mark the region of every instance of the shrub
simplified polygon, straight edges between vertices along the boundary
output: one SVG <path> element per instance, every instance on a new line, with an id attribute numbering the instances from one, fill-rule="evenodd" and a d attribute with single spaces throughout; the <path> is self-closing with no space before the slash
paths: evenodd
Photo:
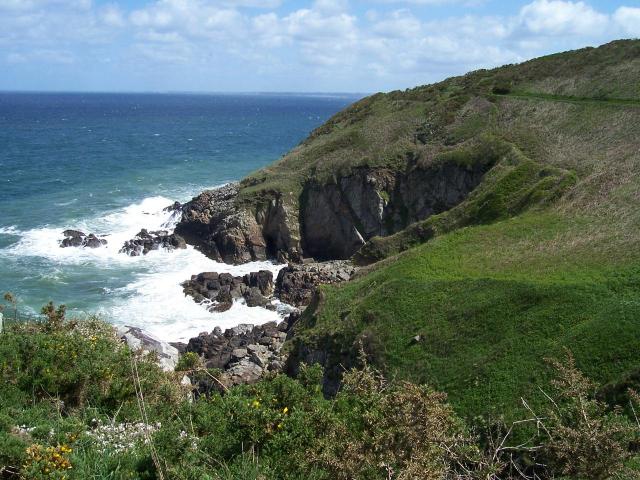
<path id="1" fill-rule="evenodd" d="M 534 448 L 508 445 L 512 428 L 499 428 L 482 437 L 473 436 L 441 394 L 426 386 L 386 381 L 380 372 L 367 365 L 362 344 L 360 358 L 364 368 L 346 371 L 341 389 L 333 401 L 322 395 L 323 368 L 302 365 L 297 379 L 278 374 L 252 385 L 236 387 L 190 401 L 178 389 L 179 376 L 162 372 L 148 357 L 140 358 L 119 342 L 111 326 L 99 321 L 76 322 L 64 320 L 63 310 L 50 308 L 54 321 L 12 326 L 1 335 L 0 356 L 0 476 L 28 478 L 53 478 L 226 479 L 313 480 L 346 479 L 432 479 L 455 478 L 461 480 L 523 478 L 532 472 L 540 478 L 571 477 L 601 479 L 625 472 L 640 432 L 619 409 L 612 410 L 593 397 L 595 386 L 578 371 L 570 355 L 564 364 L 553 362 L 559 373 L 554 386 L 557 390 L 548 412 L 534 418 L 543 432 Z M 198 356 L 184 356 L 183 368 L 197 368 Z M 632 391 L 629 398 L 639 400 Z"/>
<path id="2" fill-rule="evenodd" d="M 176 371 L 189 371 L 195 369 L 199 365 L 200 359 L 198 355 L 194 352 L 186 352 L 180 356 L 179 360 L 175 368 Z"/>
<path id="3" fill-rule="evenodd" d="M 552 383 L 556 393 L 556 399 L 549 397 L 550 405 L 545 416 L 544 425 L 543 454 L 548 458 L 551 468 L 561 474 L 574 478 L 607 479 L 624 470 L 625 462 L 633 456 L 629 449 L 630 442 L 640 439 L 640 426 L 632 424 L 628 418 L 620 414 L 620 409 L 610 410 L 605 403 L 595 398 L 596 386 L 577 369 L 573 356 L 568 351 L 564 361 L 550 360 L 557 373 L 557 379 Z"/>
<path id="4" fill-rule="evenodd" d="M 467 434 L 463 425 L 446 402 L 446 396 L 427 387 L 403 382 L 395 385 L 388 384 L 380 373 L 366 365 L 363 370 L 353 370 L 345 374 L 343 388 L 335 400 L 335 420 L 320 443 L 321 449 L 312 455 L 317 465 L 329 472 L 331 479 L 379 478 L 410 479 L 416 478 L 438 479 L 454 472 L 469 454 L 473 453 L 472 440 Z"/>
<path id="5" fill-rule="evenodd" d="M 69 456 L 72 451 L 72 449 L 66 445 L 62 445 L 45 447 L 39 444 L 33 444 L 26 449 L 26 460 L 23 466 L 22 472 L 22 476 L 33 480 L 42 479 L 58 479 L 62 480 L 66 479 L 68 475 L 68 471 L 72 469 L 72 465 Z"/>

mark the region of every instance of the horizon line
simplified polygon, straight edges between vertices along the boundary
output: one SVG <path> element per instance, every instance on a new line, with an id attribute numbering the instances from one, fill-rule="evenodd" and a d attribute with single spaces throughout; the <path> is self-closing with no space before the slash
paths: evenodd
<path id="1" fill-rule="evenodd" d="M 111 90 L 22 90 L 0 89 L 0 94 L 125 94 L 170 95 L 302 95 L 336 95 L 357 96 L 361 95 L 366 96 L 372 95 L 378 92 L 360 92 L 338 91 L 200 91 L 178 90 L 160 90 L 156 91 L 150 90 L 122 90 L 124 91 Z"/>

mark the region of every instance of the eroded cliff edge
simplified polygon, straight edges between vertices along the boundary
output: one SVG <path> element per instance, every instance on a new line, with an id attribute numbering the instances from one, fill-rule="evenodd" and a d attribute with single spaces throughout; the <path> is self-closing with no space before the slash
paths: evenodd
<path id="1" fill-rule="evenodd" d="M 585 142 L 568 147 L 560 132 L 549 130 L 548 119 L 568 118 L 578 106 L 600 102 L 616 104 L 624 97 L 632 108 L 634 80 L 618 66 L 634 59 L 628 52 L 638 47 L 632 43 L 619 42 L 596 49 L 588 49 L 488 71 L 482 70 L 432 85 L 366 97 L 334 116 L 280 160 L 237 183 L 215 191 L 204 192 L 186 205 L 177 232 L 212 258 L 235 264 L 268 258 L 297 262 L 306 257 L 318 259 L 344 259 L 355 256 L 360 263 L 370 263 L 456 228 L 505 219 L 534 207 L 552 203 L 580 178 L 593 172 Z M 616 83 L 602 81 L 615 70 Z M 596 100 L 586 96 L 594 91 L 599 92 Z"/>
<path id="2" fill-rule="evenodd" d="M 303 257 L 312 257 L 320 260 L 348 259 L 373 237 L 390 235 L 404 229 L 410 224 L 448 210 L 462 202 L 478 186 L 491 163 L 470 165 L 450 164 L 433 165 L 428 168 L 413 167 L 408 171 L 394 171 L 388 168 L 358 168 L 348 175 L 332 179 L 325 183 L 312 178 L 304 183 L 299 198 L 285 200 L 280 192 L 273 192 L 271 196 L 252 204 L 240 201 L 241 184 L 230 184 L 220 189 L 204 192 L 183 207 L 183 216 L 176 232 L 212 258 L 229 263 L 241 263 L 269 258 L 297 262 Z"/>

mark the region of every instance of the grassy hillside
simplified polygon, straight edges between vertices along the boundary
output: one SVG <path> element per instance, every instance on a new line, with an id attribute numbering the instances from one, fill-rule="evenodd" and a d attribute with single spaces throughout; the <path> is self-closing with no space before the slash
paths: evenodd
<path id="1" fill-rule="evenodd" d="M 398 378 L 430 383 L 447 392 L 455 408 L 466 418 L 500 412 L 513 419 L 523 415 L 521 396 L 536 404 L 544 399 L 537 387 L 548 380 L 549 372 L 543 360 L 569 347 L 583 370 L 600 382 L 617 382 L 640 368 L 637 352 L 640 347 L 640 147 L 640 41 L 621 41 L 602 47 L 546 57 L 515 66 L 474 73 L 431 86 L 369 99 L 338 117 L 301 147 L 299 152 L 336 133 L 402 116 L 392 106 L 431 118 L 424 143 L 415 144 L 421 161 L 432 162 L 447 155 L 478 151 L 487 135 L 512 147 L 467 200 L 454 209 L 414 225 L 390 237 L 373 239 L 361 252 L 366 261 L 385 259 L 368 267 L 359 279 L 341 287 L 325 288 L 318 304 L 306 313 L 298 329 L 297 354 L 316 349 L 328 349 L 329 376 L 353 357 L 354 346 L 361 340 L 376 363 Z M 385 143 L 401 134 L 418 116 L 391 123 Z M 374 163 L 391 161 L 382 148 L 375 158 L 368 154 L 334 157 Z M 280 168 L 304 158 L 296 152 L 273 167 L 274 180 Z M 402 141 L 394 141 L 385 150 L 401 149 Z M 489 107 L 476 108 L 481 97 Z M 323 167 L 331 156 L 317 160 Z M 385 117 L 376 113 L 385 104 Z"/>
<path id="2" fill-rule="evenodd" d="M 573 148 L 555 135 L 548 139 L 546 134 L 570 129 L 575 112 L 581 117 L 601 112 L 604 106 L 636 107 L 640 101 L 640 89 L 636 77 L 640 69 L 640 41 L 616 41 L 597 49 L 591 48 L 554 55 L 493 70 L 483 70 L 446 80 L 437 84 L 368 97 L 337 114 L 311 134 L 309 138 L 279 161 L 253 174 L 243 181 L 243 196 L 248 200 L 273 191 L 289 194 L 295 203 L 305 180 L 311 178 L 325 180 L 346 174 L 358 166 L 403 168 L 414 159 L 428 163 L 440 152 L 454 149 L 484 132 L 496 132 L 541 160 L 563 163 L 553 145 L 559 141 L 567 148 Z M 577 152 L 571 166 L 584 159 L 584 152 Z M 593 123 L 603 126 L 609 122 L 593 118 Z M 579 162 L 581 169 L 588 168 L 589 162 Z M 556 101 L 549 103 L 539 103 L 548 98 Z M 478 98 L 488 101 L 478 105 Z"/>

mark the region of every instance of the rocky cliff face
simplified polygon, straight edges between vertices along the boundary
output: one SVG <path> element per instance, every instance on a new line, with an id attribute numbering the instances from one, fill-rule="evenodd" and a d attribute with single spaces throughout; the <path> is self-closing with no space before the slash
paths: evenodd
<path id="1" fill-rule="evenodd" d="M 183 206 L 182 218 L 176 228 L 176 233 L 184 237 L 187 242 L 195 246 L 212 259 L 233 264 L 238 264 L 271 258 L 298 260 L 299 256 L 299 241 L 295 236 L 295 223 L 291 222 L 287 210 L 281 201 L 276 196 L 264 205 L 254 205 L 250 207 L 244 207 L 238 204 L 238 183 L 233 183 L 215 190 L 205 191 Z"/>
<path id="2" fill-rule="evenodd" d="M 297 262 L 304 256 L 322 260 L 350 258 L 365 242 L 375 236 L 386 236 L 402 230 L 412 223 L 449 209 L 462 202 L 479 183 L 491 165 L 484 163 L 470 166 L 448 163 L 415 168 L 397 173 L 389 169 L 357 168 L 349 175 L 334 179 L 328 183 L 320 183 L 315 180 L 306 181 L 298 202 L 288 206 L 277 193 L 270 199 L 251 206 L 242 206 L 238 200 L 239 186 L 235 184 L 204 192 L 183 207 L 182 219 L 175 231 L 214 260 L 230 263 L 241 263 L 272 258 Z"/>
<path id="3" fill-rule="evenodd" d="M 362 168 L 356 170 L 352 175 L 339 178 L 329 184 L 308 183 L 304 189 L 301 210 L 301 222 L 302 244 L 304 254 L 319 259 L 348 259 L 367 241 L 375 236 L 387 236 L 404 229 L 410 224 L 450 209 L 462 202 L 481 181 L 484 174 L 491 165 L 483 164 L 467 166 L 450 163 L 422 168 L 416 167 L 407 172 L 394 172 L 387 169 L 378 170 Z"/>

